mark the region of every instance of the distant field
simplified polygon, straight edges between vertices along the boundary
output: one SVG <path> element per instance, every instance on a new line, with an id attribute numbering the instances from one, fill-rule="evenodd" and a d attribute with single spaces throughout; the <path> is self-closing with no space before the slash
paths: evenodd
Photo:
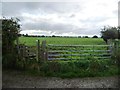
<path id="1" fill-rule="evenodd" d="M 40 40 L 40 42 L 44 40 L 46 40 L 47 44 L 56 44 L 71 45 L 104 45 L 105 43 L 102 38 L 70 38 L 56 37 L 21 37 L 19 38 L 20 42 L 20 43 L 24 43 L 29 46 L 35 46 L 36 44 L 36 40 Z"/>

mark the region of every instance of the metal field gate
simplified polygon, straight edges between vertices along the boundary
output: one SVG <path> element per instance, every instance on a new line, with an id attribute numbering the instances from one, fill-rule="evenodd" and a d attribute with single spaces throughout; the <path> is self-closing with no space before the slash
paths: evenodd
<path id="1" fill-rule="evenodd" d="M 55 45 L 49 44 L 47 49 L 48 57 L 47 55 L 49 61 L 50 60 L 83 60 L 92 58 L 101 59 L 110 59 L 112 54 L 112 46 L 110 45 Z"/>
<path id="2" fill-rule="evenodd" d="M 116 55 L 114 54 L 118 51 L 119 45 L 120 44 L 114 43 L 116 44 L 104 45 L 60 45 L 50 44 L 46 44 L 46 41 L 42 41 L 41 44 L 39 40 L 38 39 L 36 46 L 24 46 L 26 45 L 19 46 L 18 50 L 19 52 L 19 56 L 23 58 L 23 59 L 27 59 L 25 58 L 32 60 L 32 59 L 36 59 L 38 61 L 43 61 L 60 60 L 86 60 L 86 59 L 88 60 L 92 58 L 98 59 L 101 60 L 106 59 L 110 59 L 112 55 Z"/>

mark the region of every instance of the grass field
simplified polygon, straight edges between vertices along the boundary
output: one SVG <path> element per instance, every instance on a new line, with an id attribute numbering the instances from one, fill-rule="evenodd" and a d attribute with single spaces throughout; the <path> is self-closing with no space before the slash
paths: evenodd
<path id="1" fill-rule="evenodd" d="M 35 46 L 36 44 L 36 40 L 40 40 L 40 42 L 44 40 L 46 40 L 47 44 L 56 44 L 71 45 L 102 45 L 106 44 L 103 40 L 102 38 L 70 38 L 56 37 L 21 37 L 19 38 L 20 42 L 21 43 L 25 43 L 25 45 L 31 46 Z"/>

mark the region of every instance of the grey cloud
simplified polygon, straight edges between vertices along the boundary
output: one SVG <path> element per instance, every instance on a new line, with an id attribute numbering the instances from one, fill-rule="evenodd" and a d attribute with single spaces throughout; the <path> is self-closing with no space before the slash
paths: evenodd
<path id="1" fill-rule="evenodd" d="M 16 3 L 8 2 L 10 3 L 6 2 L 8 3 L 4 2 L 2 4 L 2 12 L 3 16 L 16 16 L 20 15 L 22 8 L 24 5 L 24 3 Z"/>
<path id="2" fill-rule="evenodd" d="M 99 28 L 95 28 L 91 29 L 86 29 L 78 31 L 81 33 L 79 34 L 84 34 L 87 35 L 85 34 L 94 35 L 98 35 L 100 32 Z"/>
<path id="3" fill-rule="evenodd" d="M 67 13 L 72 11 L 77 12 L 81 10 L 83 8 L 81 7 L 80 7 L 81 6 L 76 4 L 78 3 L 72 3 L 74 2 L 70 3 L 65 2 L 67 3 L 63 2 L 47 2 L 43 3 L 40 3 L 40 7 L 41 11 L 42 9 L 47 12 L 50 13 Z M 79 7 L 78 9 L 78 5 Z"/>
<path id="4" fill-rule="evenodd" d="M 35 3 L 27 2 L 28 3 L 24 2 L 3 2 L 2 5 L 2 12 L 3 16 L 20 16 L 23 12 L 34 13 L 34 11 L 38 9 L 40 5 L 39 3 Z"/>
<path id="5" fill-rule="evenodd" d="M 24 7 L 25 9 L 34 10 L 39 9 L 37 8 L 41 7 L 41 3 L 37 2 L 39 3 L 35 2 L 26 2 L 28 3 L 24 3 Z"/>
<path id="6" fill-rule="evenodd" d="M 51 31 L 53 33 L 54 31 L 55 34 L 59 34 L 72 32 L 76 34 L 80 34 L 88 32 L 89 34 L 89 29 L 87 32 L 86 28 L 80 28 L 76 26 L 69 24 L 54 23 L 45 21 L 41 21 L 43 22 L 30 23 L 26 23 L 23 28 L 23 29 L 30 30 L 40 30 Z"/>
<path id="7" fill-rule="evenodd" d="M 120 27 L 120 2 L 119 0 L 118 7 L 118 24 Z"/>
<path id="8" fill-rule="evenodd" d="M 75 14 L 72 14 L 68 17 L 72 18 L 75 17 Z"/>
<path id="9" fill-rule="evenodd" d="M 94 23 L 106 21 L 106 20 L 110 18 L 105 16 L 103 17 L 94 17 L 88 18 L 84 20 L 78 20 L 81 22 L 86 23 L 90 23 L 94 24 Z"/>
<path id="10" fill-rule="evenodd" d="M 81 7 L 78 5 L 76 4 L 78 3 L 67 3 L 63 2 L 65 3 L 61 2 L 3 2 L 2 4 L 2 8 L 3 12 L 2 10 L 3 15 L 8 16 L 10 16 L 15 15 L 13 16 L 19 15 L 24 12 L 26 11 L 28 13 L 32 13 L 32 14 L 44 12 L 42 13 L 65 13 L 72 12 L 72 11 L 76 12 L 81 11 L 79 10 L 83 7 Z M 79 8 L 77 7 L 79 6 Z"/>
<path id="11" fill-rule="evenodd" d="M 118 16 L 120 11 L 119 12 L 119 7 L 118 5 L 118 10 L 114 10 L 112 13 L 117 17 Z"/>
<path id="12" fill-rule="evenodd" d="M 66 32 L 66 33 L 71 31 L 72 33 L 74 30 L 75 26 L 74 26 L 67 24 L 61 24 L 59 23 L 55 24 L 47 22 L 43 21 L 45 22 L 31 23 L 26 23 L 23 27 L 23 29 L 30 30 L 45 30 L 50 31 L 48 30 L 53 31 L 55 31 L 61 33 Z M 77 28 L 77 27 L 76 26 L 76 28 Z"/>

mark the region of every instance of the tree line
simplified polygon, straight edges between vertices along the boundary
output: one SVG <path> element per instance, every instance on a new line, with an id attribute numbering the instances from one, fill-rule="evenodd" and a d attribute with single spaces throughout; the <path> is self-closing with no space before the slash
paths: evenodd
<path id="1" fill-rule="evenodd" d="M 24 37 L 57 37 L 70 38 L 77 38 L 75 37 L 80 38 L 90 38 L 92 37 L 86 36 L 58 36 L 54 35 L 50 36 L 40 35 L 33 35 L 23 34 L 19 34 L 19 37 L 23 36 Z M 100 38 L 96 35 L 95 35 L 91 38 Z"/>

